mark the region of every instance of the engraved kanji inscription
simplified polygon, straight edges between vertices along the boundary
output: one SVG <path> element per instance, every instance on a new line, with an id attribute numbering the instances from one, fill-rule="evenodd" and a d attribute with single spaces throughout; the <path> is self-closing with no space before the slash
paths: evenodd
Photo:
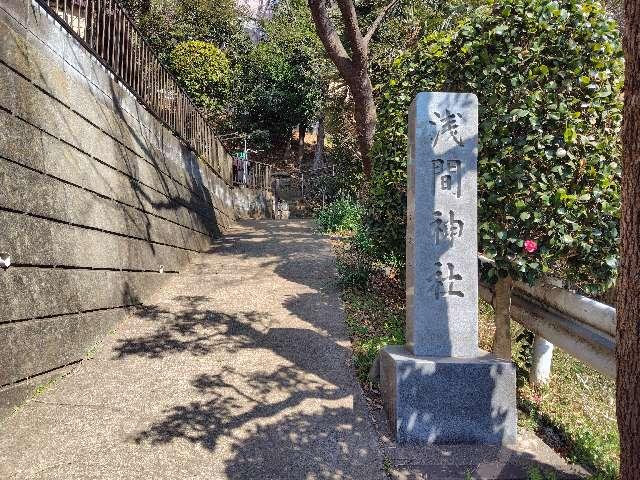
<path id="1" fill-rule="evenodd" d="M 461 185 L 462 181 L 461 162 L 460 160 L 447 160 L 445 169 L 445 161 L 441 159 L 432 159 L 434 182 L 434 186 L 435 190 L 441 189 L 439 190 L 449 191 L 459 199 L 461 196 Z"/>
<path id="2" fill-rule="evenodd" d="M 453 296 L 464 297 L 464 293 L 460 290 L 455 290 L 455 282 L 462 280 L 462 276 L 459 274 L 455 274 L 455 268 L 453 263 L 447 263 L 447 272 L 445 275 L 442 270 L 443 265 L 439 262 L 434 263 L 436 267 L 434 287 L 435 299 L 440 299 L 449 296 Z"/>
<path id="3" fill-rule="evenodd" d="M 457 117 L 462 118 L 462 116 L 458 113 L 452 113 L 449 109 L 445 109 L 445 113 L 433 112 L 433 115 L 439 120 L 435 121 L 429 121 L 429 123 L 436 126 L 437 130 L 434 140 L 433 147 L 436 147 L 441 138 L 447 134 L 453 139 L 458 146 L 464 146 L 458 134 L 458 130 Z"/>
<path id="4" fill-rule="evenodd" d="M 434 211 L 434 221 L 430 224 L 434 226 L 435 245 L 437 245 L 444 241 L 451 242 L 457 237 L 462 237 L 464 222 L 455 218 L 455 212 L 450 209 L 448 218 L 444 217 L 442 212 L 438 211 Z"/>

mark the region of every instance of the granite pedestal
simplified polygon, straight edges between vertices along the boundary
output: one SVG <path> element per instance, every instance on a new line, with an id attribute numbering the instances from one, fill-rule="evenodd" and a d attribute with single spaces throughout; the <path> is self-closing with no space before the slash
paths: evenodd
<path id="1" fill-rule="evenodd" d="M 445 444 L 458 443 L 511 444 L 516 441 L 517 434 L 516 430 L 517 414 L 515 395 L 516 373 L 513 364 L 485 353 L 475 358 L 429 357 L 415 357 L 403 346 L 388 346 L 381 351 L 380 361 L 381 387 L 390 427 L 399 443 L 430 443 Z"/>

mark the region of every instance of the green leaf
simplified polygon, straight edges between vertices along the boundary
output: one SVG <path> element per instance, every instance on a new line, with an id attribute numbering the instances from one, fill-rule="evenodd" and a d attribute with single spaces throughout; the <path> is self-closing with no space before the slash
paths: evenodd
<path id="1" fill-rule="evenodd" d="M 575 130 L 572 126 L 567 126 L 564 132 L 564 141 L 571 144 L 576 142 L 577 138 L 577 134 Z"/>
<path id="2" fill-rule="evenodd" d="M 615 269 L 605 263 L 607 258 L 618 256 L 620 205 L 620 145 L 618 135 L 622 117 L 621 89 L 624 71 L 618 32 L 597 0 L 584 0 L 567 2 L 502 0 L 491 8 L 482 7 L 454 18 L 441 30 L 434 28 L 412 49 L 402 49 L 400 38 L 390 51 L 401 51 L 402 61 L 380 71 L 376 64 L 373 78 L 379 77 L 378 128 L 373 154 L 374 164 L 373 185 L 366 223 L 373 231 L 377 249 L 402 252 L 404 242 L 406 182 L 407 110 L 419 91 L 472 91 L 480 97 L 478 180 L 479 249 L 495 257 L 500 272 L 510 271 L 514 276 L 534 280 L 541 272 L 552 271 L 568 278 L 585 291 L 596 291 L 611 282 Z M 332 136 L 332 153 L 337 165 L 359 165 L 353 140 L 343 133 L 349 130 L 337 124 Z M 360 190 L 362 176 L 345 174 L 336 179 L 336 189 Z M 517 245 L 527 238 L 539 238 L 540 248 L 536 256 L 525 255 Z M 379 53 L 387 55 L 383 31 Z M 396 87 L 389 86 L 389 79 L 397 79 Z"/>
<path id="3" fill-rule="evenodd" d="M 511 111 L 511 115 L 517 118 L 521 118 L 526 116 L 530 114 L 530 113 L 528 110 L 524 109 L 515 109 Z"/>
<path id="4" fill-rule="evenodd" d="M 493 32 L 498 35 L 502 35 L 505 31 L 507 31 L 509 27 L 505 24 L 501 24 L 494 28 Z"/>

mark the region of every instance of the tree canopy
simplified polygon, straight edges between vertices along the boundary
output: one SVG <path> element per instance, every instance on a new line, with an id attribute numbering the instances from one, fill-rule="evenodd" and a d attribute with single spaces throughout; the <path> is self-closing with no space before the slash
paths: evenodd
<path id="1" fill-rule="evenodd" d="M 169 55 L 169 64 L 179 79 L 189 95 L 199 106 L 212 113 L 221 110 L 228 96 L 231 78 L 230 64 L 225 54 L 213 44 L 197 40 L 191 40 L 179 43 L 175 46 Z"/>
<path id="2" fill-rule="evenodd" d="M 320 52 L 319 40 L 314 33 L 309 12 L 304 3 L 299 0 L 279 3 L 271 19 L 262 22 L 262 39 L 243 58 L 236 68 L 233 111 L 237 129 L 250 132 L 257 131 L 268 132 L 271 142 L 276 145 L 289 139 L 292 128 L 299 124 L 310 124 L 318 118 L 327 84 L 327 64 Z"/>

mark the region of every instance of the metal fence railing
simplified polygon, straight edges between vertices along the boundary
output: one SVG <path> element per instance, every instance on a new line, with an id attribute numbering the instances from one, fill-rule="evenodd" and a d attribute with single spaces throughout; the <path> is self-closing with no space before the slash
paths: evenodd
<path id="1" fill-rule="evenodd" d="M 272 166 L 267 164 L 238 158 L 233 158 L 233 184 L 237 186 L 244 186 L 250 188 L 270 190 L 271 188 L 271 178 Z"/>
<path id="2" fill-rule="evenodd" d="M 551 355 L 554 345 L 562 349 L 575 358 L 591 366 L 606 376 L 615 377 L 616 367 L 615 360 L 616 312 L 614 308 L 560 287 L 553 286 L 543 281 L 533 287 L 521 282 L 513 282 L 510 310 L 511 318 L 533 332 L 535 336 L 531 370 L 537 378 L 531 378 L 537 383 L 547 382 L 551 366 Z M 492 286 L 481 282 L 479 292 L 483 299 L 494 306 L 494 290 Z M 489 264 L 493 261 L 479 255 L 480 263 Z"/>
<path id="3" fill-rule="evenodd" d="M 161 63 L 143 36 L 138 30 L 125 10 L 114 0 L 38 0 L 36 1 L 88 50 L 129 89 L 146 108 L 205 160 L 227 182 L 231 181 L 231 169 L 226 155 L 218 155 L 219 144 L 216 140 L 213 129 L 200 110 L 178 84 L 175 78 Z"/>

